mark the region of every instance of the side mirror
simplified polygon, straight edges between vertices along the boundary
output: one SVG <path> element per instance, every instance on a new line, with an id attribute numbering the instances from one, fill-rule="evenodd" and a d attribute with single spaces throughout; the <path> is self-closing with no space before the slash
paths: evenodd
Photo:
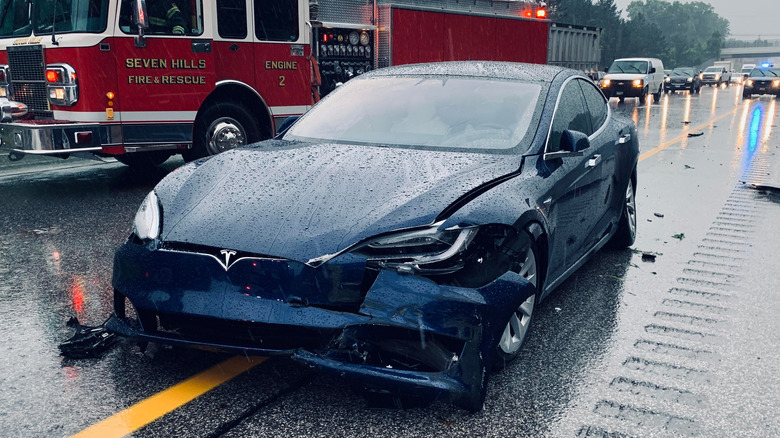
<path id="1" fill-rule="evenodd" d="M 571 130 L 566 130 L 561 134 L 560 145 L 560 150 L 571 153 L 575 153 L 589 148 L 590 146 L 588 136 L 583 132 Z"/>
<path id="2" fill-rule="evenodd" d="M 655 67 L 651 67 L 649 73 L 656 73 L 656 69 Z"/>
<path id="3" fill-rule="evenodd" d="M 301 116 L 289 116 L 278 126 L 276 134 L 276 138 L 283 136 L 289 129 Z"/>
<path id="4" fill-rule="evenodd" d="M 134 5 L 133 21 L 138 29 L 138 34 L 135 38 L 135 47 L 146 47 L 146 42 L 144 36 L 144 29 L 149 29 L 149 23 L 147 13 L 146 0 L 135 0 Z"/>

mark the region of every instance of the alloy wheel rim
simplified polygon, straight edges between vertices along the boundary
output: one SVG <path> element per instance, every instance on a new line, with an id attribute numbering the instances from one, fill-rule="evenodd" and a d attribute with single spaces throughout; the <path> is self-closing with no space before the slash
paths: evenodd
<path id="1" fill-rule="evenodd" d="M 631 235 L 634 236 L 636 231 L 636 207 L 635 194 L 633 189 L 633 185 L 630 179 L 626 191 L 626 209 L 625 213 L 628 221 L 628 225 Z"/>
<path id="2" fill-rule="evenodd" d="M 502 351 L 507 354 L 512 354 L 518 351 L 522 345 L 528 332 L 536 300 L 536 293 L 528 298 L 515 310 L 505 328 L 499 341 L 499 346 Z M 537 287 L 538 278 L 536 258 L 530 246 L 526 253 L 525 259 L 519 273 L 535 287 Z"/>

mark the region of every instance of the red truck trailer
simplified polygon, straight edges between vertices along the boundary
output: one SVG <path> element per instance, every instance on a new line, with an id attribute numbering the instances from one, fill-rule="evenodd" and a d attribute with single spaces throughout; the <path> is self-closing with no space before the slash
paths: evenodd
<path id="1" fill-rule="evenodd" d="M 29 154 L 56 156 L 113 157 L 126 164 L 137 166 L 157 165 L 178 152 L 188 161 L 273 136 L 278 123 L 289 116 L 301 114 L 339 83 L 372 69 L 397 64 L 471 59 L 547 63 L 550 24 L 540 3 L 511 1 L 476 2 L 395 0 L 217 0 L 61 0 L 0 0 L 0 146 L 14 160 Z"/>

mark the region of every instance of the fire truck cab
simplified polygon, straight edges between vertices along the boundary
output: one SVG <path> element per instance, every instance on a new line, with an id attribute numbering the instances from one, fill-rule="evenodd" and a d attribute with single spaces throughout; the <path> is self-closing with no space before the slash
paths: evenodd
<path id="1" fill-rule="evenodd" d="M 400 63 L 474 59 L 546 62 L 549 24 L 537 3 L 512 1 L 470 2 L 439 0 L 434 10 L 426 0 L 0 0 L 0 149 L 9 152 L 9 159 L 19 159 L 26 154 L 57 156 L 109 157 L 133 166 L 157 165 L 178 152 L 188 161 L 272 137 L 278 124 L 289 116 L 302 114 L 314 104 L 320 93 L 324 95 L 349 78 L 375 68 Z"/>

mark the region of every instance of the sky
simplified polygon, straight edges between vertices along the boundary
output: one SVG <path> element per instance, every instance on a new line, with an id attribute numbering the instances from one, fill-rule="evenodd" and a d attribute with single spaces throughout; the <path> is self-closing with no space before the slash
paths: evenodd
<path id="1" fill-rule="evenodd" d="M 763 39 L 780 39 L 780 0 L 700 0 L 712 5 L 716 13 L 730 22 L 730 37 L 742 40 L 754 40 L 759 36 Z M 625 17 L 625 8 L 634 0 L 614 0 L 619 10 L 623 10 Z M 684 4 L 691 0 L 681 0 Z"/>

